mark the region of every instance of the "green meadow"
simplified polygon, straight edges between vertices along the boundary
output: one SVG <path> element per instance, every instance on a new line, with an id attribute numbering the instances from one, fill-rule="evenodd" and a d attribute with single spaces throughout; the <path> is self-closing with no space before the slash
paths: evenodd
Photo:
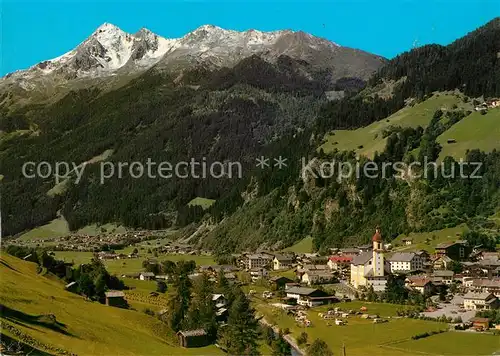
<path id="1" fill-rule="evenodd" d="M 160 262 L 166 260 L 170 260 L 175 262 L 183 260 L 194 260 L 197 266 L 202 265 L 216 264 L 212 256 L 189 255 L 175 254 L 159 254 L 157 258 L 151 253 L 143 253 L 141 250 L 139 258 L 133 258 L 106 260 L 102 260 L 107 270 L 112 274 L 119 275 L 129 273 L 135 273 L 144 271 L 142 264 L 145 259 L 154 259 Z M 91 252 L 67 251 L 55 251 L 55 255 L 56 259 L 60 259 L 69 262 L 73 262 L 77 265 L 87 263 L 92 259 L 93 253 Z M 121 253 L 118 249 L 117 253 Z"/>
<path id="2" fill-rule="evenodd" d="M 337 149 L 340 151 L 355 151 L 358 156 L 365 156 L 373 159 L 375 152 L 382 152 L 385 148 L 387 138 L 383 138 L 383 132 L 392 126 L 411 127 L 415 128 L 419 126 L 424 128 L 427 127 L 435 111 L 439 109 L 450 110 L 454 105 L 471 109 L 470 105 L 464 104 L 460 93 L 446 92 L 448 93 L 437 93 L 430 98 L 413 106 L 408 106 L 402 109 L 390 116 L 386 119 L 375 122 L 365 127 L 359 128 L 355 130 L 336 130 L 325 136 L 326 141 L 321 147 L 327 153 Z"/>
<path id="3" fill-rule="evenodd" d="M 433 252 L 437 244 L 448 242 L 452 242 L 456 240 L 460 240 L 461 235 L 468 230 L 467 226 L 464 223 L 455 227 L 442 229 L 429 232 L 415 233 L 411 233 L 408 235 L 402 234 L 392 241 L 393 246 L 398 245 L 393 249 L 398 251 L 413 250 L 425 250 L 431 253 Z M 412 245 L 404 245 L 402 240 L 407 238 L 412 239 Z"/>
<path id="4" fill-rule="evenodd" d="M 437 142 L 442 146 L 442 150 L 438 159 L 442 160 L 447 156 L 453 157 L 457 160 L 465 157 L 467 150 L 475 149 L 479 149 L 486 152 L 490 152 L 496 149 L 500 149 L 500 108 L 490 109 L 484 116 L 479 112 L 474 112 L 457 123 L 452 126 L 437 138 Z M 456 142 L 448 144 L 448 140 L 455 140 Z"/>
<path id="5" fill-rule="evenodd" d="M 388 323 L 374 324 L 372 320 L 363 319 L 358 316 L 349 316 L 346 320 L 348 325 L 336 326 L 333 320 L 327 321 L 321 318 L 318 314 L 327 310 L 327 306 L 310 309 L 307 313 L 312 326 L 305 327 L 296 323 L 293 317 L 288 315 L 284 312 L 261 302 L 256 303 L 257 310 L 270 323 L 278 326 L 282 329 L 288 328 L 293 338 L 297 338 L 301 332 L 307 332 L 309 343 L 318 338 L 324 340 L 335 354 L 341 355 L 345 346 L 346 355 L 355 356 L 375 355 L 384 356 L 453 355 L 491 355 L 500 350 L 500 337 L 489 334 L 484 334 L 457 332 L 448 331 L 418 340 L 413 340 L 412 336 L 426 332 L 448 330 L 448 325 L 444 323 L 396 317 L 398 311 L 409 306 L 380 303 L 356 302 L 340 303 L 329 307 L 339 306 L 343 310 L 353 309 L 358 310 L 363 306 L 367 308 L 367 313 L 376 314 L 387 319 Z"/>
<path id="6" fill-rule="evenodd" d="M 283 250 L 284 251 L 299 253 L 312 253 L 313 251 L 313 240 L 311 236 L 309 236 L 299 241 L 293 245 Z"/>
<path id="7" fill-rule="evenodd" d="M 199 206 L 204 210 L 208 209 L 210 207 L 216 202 L 215 200 L 201 197 L 197 197 L 193 199 L 188 203 L 188 206 Z"/>
<path id="8" fill-rule="evenodd" d="M 37 274 L 37 265 L 3 254 L 1 258 L 0 271 L 2 282 L 0 286 L 0 303 L 4 306 L 0 318 L 2 325 L 2 334 L 6 330 L 9 335 L 19 339 L 43 352 L 54 354 L 69 353 L 82 355 L 218 355 L 222 352 L 214 346 L 195 349 L 185 349 L 178 347 L 175 337 L 164 324 L 157 319 L 140 311 L 122 309 L 106 306 L 96 302 L 91 302 L 80 296 L 64 291 L 64 284 L 56 278 L 50 275 L 44 276 Z"/>
<path id="9" fill-rule="evenodd" d="M 307 332 L 310 342 L 317 338 L 324 340 L 335 354 L 341 355 L 343 346 L 345 346 L 346 354 L 352 356 L 379 355 L 392 356 L 415 355 L 416 354 L 398 350 L 385 348 L 385 345 L 410 339 L 414 335 L 430 331 L 436 331 L 447 328 L 446 324 L 436 322 L 402 318 L 391 318 L 387 323 L 375 324 L 370 320 L 363 319 L 358 316 L 350 316 L 347 320 L 347 325 L 341 326 L 336 326 L 333 320 L 326 321 L 317 314 L 325 311 L 327 307 L 310 309 L 307 313 L 311 324 L 310 328 L 297 324 L 292 316 L 288 316 L 285 312 L 261 303 L 257 305 L 257 309 L 265 318 L 269 322 L 283 329 L 288 328 L 295 339 L 302 332 Z M 368 313 L 380 314 L 380 316 L 394 316 L 398 308 L 405 308 L 403 306 L 375 303 L 359 303 L 345 303 L 337 304 L 344 310 L 352 309 L 362 304 L 368 308 Z"/>

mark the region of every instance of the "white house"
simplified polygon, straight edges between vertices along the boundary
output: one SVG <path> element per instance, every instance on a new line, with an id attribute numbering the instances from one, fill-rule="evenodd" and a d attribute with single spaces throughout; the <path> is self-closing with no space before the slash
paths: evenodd
<path id="1" fill-rule="evenodd" d="M 324 304 L 331 301 L 339 301 L 335 296 L 330 296 L 325 292 L 317 289 L 300 287 L 292 287 L 285 290 L 287 298 L 295 299 L 298 305 L 302 305 L 311 307 Z"/>
<path id="2" fill-rule="evenodd" d="M 423 295 L 429 295 L 431 294 L 434 287 L 432 281 L 428 278 L 420 276 L 411 276 L 413 277 L 408 277 L 405 282 L 406 286 L 419 292 Z"/>
<path id="3" fill-rule="evenodd" d="M 288 255 L 282 254 L 284 255 L 279 254 L 281 255 L 275 255 L 273 259 L 273 269 L 276 270 L 289 269 L 291 268 L 294 261 L 294 257 L 295 256 L 286 254 Z"/>
<path id="4" fill-rule="evenodd" d="M 301 278 L 301 282 L 309 285 L 318 284 L 330 283 L 334 280 L 334 276 L 333 275 L 330 271 L 314 270 L 309 270 L 304 273 Z"/>
<path id="5" fill-rule="evenodd" d="M 155 278 L 155 274 L 152 272 L 141 272 L 139 275 L 139 279 L 142 280 L 151 280 Z"/>
<path id="6" fill-rule="evenodd" d="M 424 259 L 420 256 L 413 252 L 396 252 L 388 259 L 390 264 L 390 269 L 392 273 L 401 273 L 409 272 L 417 270 L 420 270 L 424 268 Z"/>
<path id="7" fill-rule="evenodd" d="M 273 258 L 273 256 L 266 254 L 260 253 L 256 253 L 258 254 L 249 254 L 245 256 L 244 263 L 247 270 L 251 270 L 250 269 L 263 267 L 266 268 L 271 265 Z"/>
<path id="8" fill-rule="evenodd" d="M 253 281 L 255 281 L 258 279 L 264 278 L 268 276 L 268 271 L 264 268 L 260 267 L 256 267 L 251 269 L 250 268 L 249 272 Z"/>
<path id="9" fill-rule="evenodd" d="M 468 292 L 464 297 L 464 308 L 468 310 L 489 310 L 498 308 L 499 301 L 497 297 L 491 293 L 486 292 L 484 293 L 480 293 Z"/>

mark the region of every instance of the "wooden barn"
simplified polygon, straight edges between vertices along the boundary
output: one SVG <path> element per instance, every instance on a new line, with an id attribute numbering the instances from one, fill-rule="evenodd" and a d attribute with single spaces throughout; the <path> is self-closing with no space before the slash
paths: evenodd
<path id="1" fill-rule="evenodd" d="M 186 348 L 199 347 L 207 346 L 210 343 L 206 331 L 203 329 L 198 329 L 194 330 L 190 330 L 178 331 L 177 336 L 179 341 L 179 345 Z"/>

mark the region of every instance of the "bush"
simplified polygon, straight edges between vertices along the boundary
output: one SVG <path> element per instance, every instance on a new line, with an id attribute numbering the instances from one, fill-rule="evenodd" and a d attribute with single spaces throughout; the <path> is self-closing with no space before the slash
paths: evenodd
<path id="1" fill-rule="evenodd" d="M 165 293 L 167 290 L 167 284 L 163 281 L 158 281 L 157 284 L 157 292 L 161 293 Z"/>
<path id="2" fill-rule="evenodd" d="M 301 333 L 297 339 L 297 343 L 300 345 L 306 344 L 308 340 L 308 334 L 305 332 L 301 332 Z"/>

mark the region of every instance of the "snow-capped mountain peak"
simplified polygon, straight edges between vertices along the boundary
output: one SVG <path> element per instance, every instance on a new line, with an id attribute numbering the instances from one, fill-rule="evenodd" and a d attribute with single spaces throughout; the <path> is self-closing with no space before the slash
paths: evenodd
<path id="1" fill-rule="evenodd" d="M 270 62 L 274 62 L 283 55 L 334 71 L 339 71 L 337 63 L 343 65 L 347 61 L 373 61 L 376 65 L 381 59 L 366 53 L 359 57 L 359 51 L 341 47 L 328 40 L 299 31 L 285 30 L 266 32 L 253 29 L 241 32 L 233 30 L 227 30 L 214 25 L 203 25 L 181 37 L 170 39 L 159 36 L 145 27 L 133 34 L 129 34 L 111 23 L 105 23 L 100 26 L 86 39 L 74 49 L 59 57 L 42 62 L 26 70 L 13 73 L 0 80 L 0 83 L 19 85 L 24 89 L 35 87 L 36 83 L 48 80 L 52 83 L 65 82 L 80 78 L 93 78 L 120 75 L 142 71 L 155 65 L 158 70 L 173 71 L 200 64 L 218 68 L 224 66 L 231 67 L 246 57 L 257 55 Z M 346 71 L 338 74 L 346 76 L 350 72 Z"/>

